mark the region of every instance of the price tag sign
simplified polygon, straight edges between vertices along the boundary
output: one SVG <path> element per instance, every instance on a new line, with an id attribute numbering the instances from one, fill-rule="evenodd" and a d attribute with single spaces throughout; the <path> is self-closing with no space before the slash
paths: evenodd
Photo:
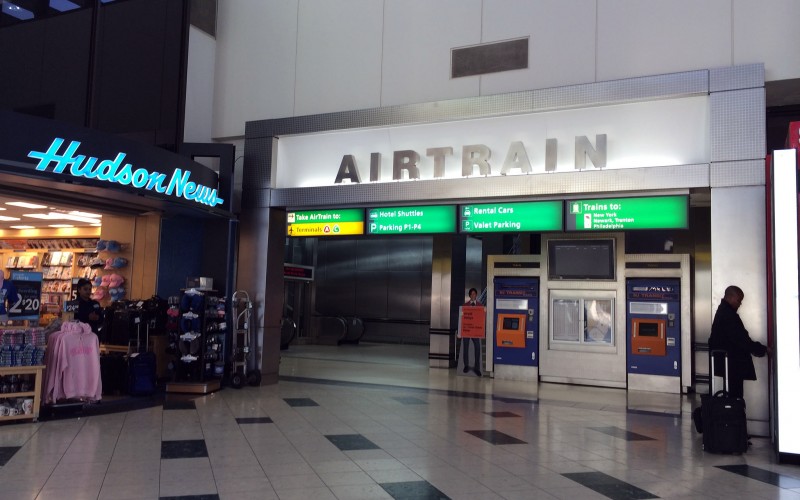
<path id="1" fill-rule="evenodd" d="M 64 312 L 69 313 L 77 313 L 79 306 L 79 301 L 77 300 L 71 300 L 64 303 Z"/>
<path id="2" fill-rule="evenodd" d="M 33 272 L 13 271 L 11 274 L 11 280 L 14 284 L 17 290 L 18 298 L 13 304 L 9 304 L 8 313 L 9 319 L 16 320 L 38 320 L 40 315 L 41 293 L 43 273 L 39 272 Z"/>
<path id="3" fill-rule="evenodd" d="M 77 284 L 80 279 L 81 278 L 73 278 L 72 281 L 70 291 L 70 301 L 74 301 L 77 300 L 78 296 L 78 288 Z"/>

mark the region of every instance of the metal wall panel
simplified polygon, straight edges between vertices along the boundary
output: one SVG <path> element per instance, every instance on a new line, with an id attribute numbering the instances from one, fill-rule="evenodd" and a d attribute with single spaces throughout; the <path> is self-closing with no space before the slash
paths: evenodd
<path id="1" fill-rule="evenodd" d="M 355 277 L 356 297 L 354 314 L 361 317 L 383 318 L 388 317 L 387 309 L 389 301 L 393 299 L 393 291 L 389 288 L 388 269 L 388 262 L 390 249 L 389 240 L 383 238 L 374 240 L 365 238 L 357 241 L 355 257 L 356 261 L 356 272 Z"/>
<path id="2" fill-rule="evenodd" d="M 763 87 L 765 78 L 765 69 L 763 64 L 750 64 L 744 65 L 715 68 L 709 69 L 709 92 L 717 92 L 750 88 Z"/>
<path id="3" fill-rule="evenodd" d="M 431 237 L 389 238 L 376 237 L 375 239 L 318 239 L 315 275 L 315 313 L 327 316 L 357 316 L 365 318 L 427 322 L 430 318 L 431 308 Z M 366 325 L 365 339 L 376 338 L 392 342 L 407 342 L 410 336 L 419 341 L 418 325 L 396 325 L 372 322 Z"/>
<path id="4" fill-rule="evenodd" d="M 592 170 L 547 174 L 411 181 L 403 182 L 357 184 L 323 187 L 276 189 L 272 191 L 271 203 L 275 206 L 300 207 L 353 205 L 382 202 L 402 203 L 407 202 L 468 200 L 472 198 L 495 199 L 508 199 L 512 197 L 552 196 L 559 197 L 565 194 L 681 189 L 709 186 L 708 164 L 690 165 L 613 170 Z"/>
<path id="5" fill-rule="evenodd" d="M 600 0 L 584 3 L 584 9 L 596 4 L 597 13 L 596 28 L 596 40 L 593 46 L 596 57 L 595 79 L 606 80 L 623 78 L 629 75 L 662 73 L 687 68 L 706 68 L 729 64 L 733 53 L 731 26 L 734 9 L 731 0 L 708 0 L 701 2 L 690 0 L 671 0 L 666 2 L 630 0 Z"/>
<path id="6" fill-rule="evenodd" d="M 482 271 L 483 247 L 483 240 L 478 238 L 468 237 L 466 241 L 465 283 L 464 298 L 465 303 L 469 298 L 467 292 L 470 288 L 477 288 L 479 295 L 483 292 L 485 280 Z"/>
<path id="7" fill-rule="evenodd" d="M 242 188 L 245 192 L 249 190 L 270 188 L 271 170 L 273 164 L 274 144 L 274 139 L 270 137 L 261 136 L 259 137 L 245 140 L 243 169 L 242 178 Z"/>
<path id="8" fill-rule="evenodd" d="M 702 70 L 602 82 L 467 98 L 339 112 L 247 122 L 245 136 L 247 140 L 256 138 L 357 128 L 391 126 L 459 120 L 489 116 L 508 115 L 632 102 L 702 95 L 708 93 L 708 71 Z"/>
<path id="9" fill-rule="evenodd" d="M 763 87 L 715 93 L 710 94 L 711 106 L 711 162 L 718 162 L 765 158 L 766 139 L 765 114 L 765 92 Z"/>
<path id="10" fill-rule="evenodd" d="M 704 311 L 696 311 L 696 314 L 705 314 L 712 318 L 727 286 L 736 284 L 744 291 L 745 299 L 738 312 L 752 339 L 767 344 L 766 278 L 765 217 L 765 186 L 748 187 L 712 188 L 711 218 L 712 276 L 712 309 Z M 767 423 L 769 419 L 767 380 L 767 358 L 754 359 L 758 382 L 745 382 L 744 395 L 748 407 L 749 431 L 755 435 L 768 435 Z"/>
<path id="11" fill-rule="evenodd" d="M 381 102 L 382 41 L 384 24 L 383 3 L 370 0 L 304 0 L 299 3 L 296 54 L 296 65 L 294 69 L 294 86 L 295 90 L 293 114 L 298 115 L 379 106 Z"/>
<path id="12" fill-rule="evenodd" d="M 396 320 L 418 320 L 422 318 L 421 303 L 422 283 L 425 278 L 422 272 L 396 272 L 390 271 L 388 274 L 389 298 L 387 309 L 387 317 Z"/>
<path id="13" fill-rule="evenodd" d="M 531 35 L 529 69 L 500 74 L 486 75 L 480 78 L 480 95 L 487 95 L 538 88 L 549 88 L 574 83 L 595 81 L 596 55 L 595 49 L 596 37 L 596 3 L 582 0 L 526 1 L 510 3 L 506 0 L 482 0 L 483 12 L 481 28 L 481 41 L 504 40 Z M 509 8 L 512 4 L 516 15 L 509 16 Z M 553 50 L 553 43 L 558 43 L 558 50 Z"/>
<path id="14" fill-rule="evenodd" d="M 348 315 L 354 311 L 355 299 L 355 290 L 356 260 L 352 258 L 356 250 L 356 240 L 328 240 L 320 239 L 319 248 L 324 249 L 317 261 L 316 298 L 316 310 L 318 314 L 331 316 Z"/>
<path id="15" fill-rule="evenodd" d="M 726 162 L 718 162 L 710 164 L 710 184 L 712 188 L 719 187 L 741 186 L 748 185 L 765 185 L 766 180 L 765 175 L 765 163 L 763 159 Z"/>

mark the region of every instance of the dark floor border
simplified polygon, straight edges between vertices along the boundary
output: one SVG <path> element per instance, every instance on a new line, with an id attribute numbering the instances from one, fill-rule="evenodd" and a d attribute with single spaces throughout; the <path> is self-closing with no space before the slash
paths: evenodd
<path id="1" fill-rule="evenodd" d="M 351 387 L 370 388 L 384 390 L 398 390 L 466 398 L 485 400 L 490 400 L 514 404 L 546 405 L 551 406 L 573 407 L 582 403 L 551 400 L 533 399 L 511 398 L 472 392 L 437 389 L 359 382 L 319 379 L 308 377 L 282 375 L 278 377 L 280 381 Z M 682 414 L 653 411 L 598 405 L 585 405 L 580 408 L 593 410 L 645 415 L 672 418 L 682 418 Z"/>
<path id="2" fill-rule="evenodd" d="M 478 393 L 414 387 L 383 384 L 377 384 L 361 382 L 343 381 L 294 376 L 289 376 L 281 375 L 278 380 L 293 382 L 310 383 L 315 384 L 379 389 L 384 390 L 398 390 L 416 392 L 428 394 L 435 394 L 485 400 L 489 399 L 511 403 L 534 404 L 539 402 L 537 400 L 529 399 L 506 398 Z"/>
<path id="3" fill-rule="evenodd" d="M 49 406 L 43 406 L 40 411 L 39 420 L 46 421 L 103 415 L 117 413 L 126 412 L 150 408 L 162 405 L 164 401 L 163 394 L 149 397 L 137 398 L 124 398 L 120 400 L 110 401 L 102 401 L 98 403 L 68 403 Z"/>

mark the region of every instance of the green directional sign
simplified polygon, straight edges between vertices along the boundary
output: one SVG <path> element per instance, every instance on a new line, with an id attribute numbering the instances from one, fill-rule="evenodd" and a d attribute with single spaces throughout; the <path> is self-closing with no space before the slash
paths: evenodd
<path id="1" fill-rule="evenodd" d="M 367 209 L 367 234 L 415 234 L 452 233 L 456 232 L 456 213 L 454 205 L 437 205 L 435 206 L 393 207 L 371 208 Z"/>
<path id="2" fill-rule="evenodd" d="M 310 211 L 291 211 L 287 213 L 287 236 L 304 237 L 315 236 L 319 237 L 332 236 L 359 235 L 364 234 L 364 209 L 357 209 L 320 210 Z"/>
<path id="3" fill-rule="evenodd" d="M 686 195 L 673 196 L 646 197 L 632 198 L 611 198 L 572 200 L 566 202 L 566 230 L 585 231 L 629 230 L 644 229 L 688 229 L 688 199 Z"/>
<path id="4" fill-rule="evenodd" d="M 563 226 L 562 201 L 543 201 L 537 202 L 501 203 L 464 205 L 460 206 L 460 232 L 465 233 L 506 232 L 531 231 L 561 231 Z"/>

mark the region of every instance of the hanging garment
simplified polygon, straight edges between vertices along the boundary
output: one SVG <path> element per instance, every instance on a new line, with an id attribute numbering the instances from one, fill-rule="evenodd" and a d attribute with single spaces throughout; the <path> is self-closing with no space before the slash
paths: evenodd
<path id="1" fill-rule="evenodd" d="M 44 398 L 45 403 L 54 403 L 63 399 L 76 399 L 88 401 L 100 401 L 102 392 L 102 385 L 100 373 L 99 348 L 99 340 L 88 324 L 80 322 L 67 322 L 62 325 L 61 329 L 50 336 L 46 359 L 45 393 Z"/>

